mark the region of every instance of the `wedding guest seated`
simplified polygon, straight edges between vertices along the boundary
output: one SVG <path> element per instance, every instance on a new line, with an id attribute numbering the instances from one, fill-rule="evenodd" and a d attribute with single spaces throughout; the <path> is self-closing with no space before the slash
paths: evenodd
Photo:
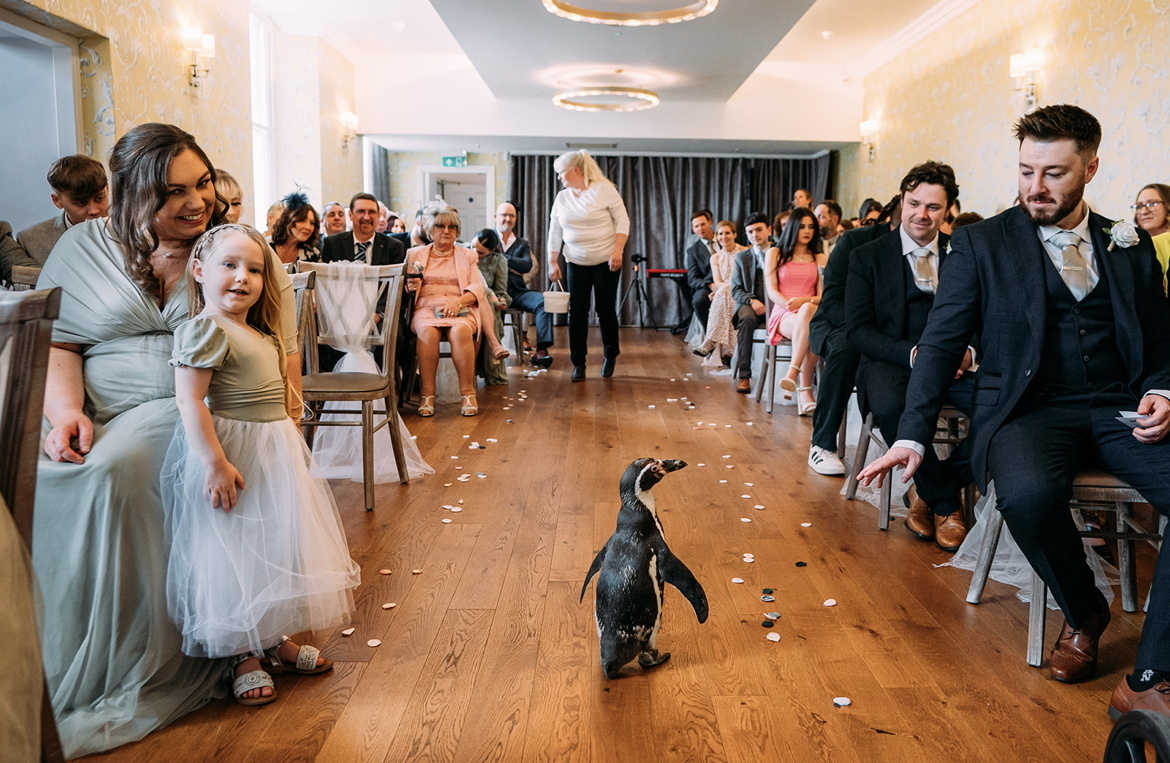
<path id="1" fill-rule="evenodd" d="M 39 267 L 40 263 L 28 255 L 20 243 L 13 238 L 11 226 L 8 222 L 0 220 L 0 282 L 7 283 L 11 282 L 11 274 L 13 266 L 34 267 Z"/>
<path id="2" fill-rule="evenodd" d="M 124 133 L 110 155 L 112 203 L 109 219 L 82 222 L 63 237 L 42 272 L 38 286 L 63 288 L 60 315 L 53 328 L 44 411 L 51 428 L 43 443 L 47 457 L 38 463 L 32 557 L 42 595 L 42 651 L 50 696 L 67 758 L 98 752 L 141 738 L 222 694 L 228 661 L 184 657 L 181 635 L 169 617 L 161 480 L 163 460 L 178 421 L 171 356 L 175 329 L 189 317 L 188 261 L 195 238 L 224 219 L 215 195 L 215 169 L 192 135 L 172 125 L 142 124 Z M 268 263 L 276 272 L 290 384 L 299 391 L 295 300 L 287 277 L 273 256 Z"/>
<path id="3" fill-rule="evenodd" d="M 330 201 L 324 205 L 321 238 L 318 248 L 324 251 L 324 240 L 329 236 L 344 232 L 347 228 L 346 208 L 340 201 Z"/>
<path id="4" fill-rule="evenodd" d="M 875 224 L 880 216 L 882 211 L 882 204 L 875 199 L 871 198 L 867 198 L 861 205 L 859 209 L 858 226 L 861 227 Z"/>
<path id="5" fill-rule="evenodd" d="M 485 297 L 480 276 L 473 262 L 474 252 L 455 244 L 461 228 L 458 213 L 445 205 L 433 204 L 427 207 L 424 217 L 426 233 L 433 243 L 411 249 L 407 254 L 406 273 L 419 273 L 422 278 L 407 278 L 406 290 L 416 294 L 411 329 L 416 336 L 421 392 L 418 414 L 424 417 L 433 416 L 435 411 L 436 381 L 440 342 L 446 339 L 451 349 L 451 357 L 458 377 L 462 402 L 460 411 L 463 416 L 475 416 L 478 412 L 476 393 L 475 362 L 478 336 L 481 329 L 477 307 Z"/>
<path id="6" fill-rule="evenodd" d="M 1143 186 L 1131 208 L 1134 212 L 1134 223 L 1151 235 L 1155 248 L 1156 255 L 1161 266 L 1165 285 L 1166 274 L 1170 264 L 1170 185 L 1156 183 Z"/>
<path id="7" fill-rule="evenodd" d="M 502 312 L 512 304 L 508 292 L 507 258 L 502 254 L 499 237 L 494 229 L 483 229 L 477 233 L 472 242 L 483 284 L 485 299 L 479 305 L 480 321 L 484 329 L 484 340 L 479 357 L 479 375 L 483 377 L 487 386 L 507 384 L 507 374 L 503 361 L 511 354 L 501 343 L 504 330 Z"/>
<path id="8" fill-rule="evenodd" d="M 812 377 L 818 358 L 809 348 L 809 324 L 817 309 L 822 291 L 821 271 L 828 258 L 823 252 L 818 218 L 808 208 L 796 208 L 791 214 L 776 248 L 769 250 L 765 262 L 765 288 L 772 305 L 767 324 L 768 342 L 776 346 L 784 337 L 792 341 L 792 355 L 786 375 L 778 382 L 787 400 L 796 392 L 799 415 L 804 417 L 815 410 L 816 403 L 812 393 Z"/>
<path id="9" fill-rule="evenodd" d="M 548 350 L 553 344 L 553 316 L 545 311 L 543 293 L 529 289 L 524 276 L 532 272 L 534 264 L 528 239 L 516 235 L 517 209 L 509 202 L 503 202 L 497 208 L 495 214 L 496 229 L 508 264 L 508 292 L 513 307 L 533 313 L 537 338 L 536 350 L 528 361 L 537 368 L 549 368 L 553 362 Z M 517 352 L 522 352 L 521 348 L 516 348 Z"/>
<path id="10" fill-rule="evenodd" d="M 841 234 L 844 230 L 841 205 L 832 199 L 827 199 L 817 204 L 813 211 L 820 227 L 820 235 L 823 253 L 827 255 L 831 254 Z"/>
<path id="11" fill-rule="evenodd" d="M 685 266 L 687 271 L 687 283 L 691 290 L 692 307 L 705 333 L 708 325 L 708 315 L 712 305 L 714 288 L 711 267 L 711 259 L 719 249 L 715 239 L 715 232 L 712 228 L 713 215 L 710 210 L 703 209 L 694 213 L 691 218 L 691 231 L 697 238 L 687 249 L 684 255 Z"/>
<path id="12" fill-rule="evenodd" d="M 279 219 L 284 210 L 284 205 L 282 201 L 276 201 L 268 209 L 266 215 L 266 229 L 265 234 L 266 238 L 270 239 L 275 225 Z"/>
<path id="13" fill-rule="evenodd" d="M 952 232 L 960 227 L 982 221 L 984 219 L 983 216 L 975 212 L 964 212 L 956 216 L 952 225 Z"/>
<path id="14" fill-rule="evenodd" d="M 89 157 L 79 154 L 61 158 L 52 164 L 47 176 L 48 183 L 53 190 L 50 196 L 52 203 L 63 212 L 16 233 L 16 238 L 27 252 L 38 264 L 43 265 L 57 242 L 67 229 L 87 220 L 101 218 L 107 215 L 110 203 L 106 170 L 101 163 Z"/>
<path id="15" fill-rule="evenodd" d="M 729 366 L 736 344 L 736 330 L 732 325 L 737 306 L 731 292 L 731 278 L 734 267 L 736 254 L 746 249 L 736 241 L 738 231 L 734 222 L 725 220 L 718 223 L 715 235 L 720 247 L 709 257 L 709 266 L 712 278 L 712 298 L 704 343 L 696 350 L 705 356 L 703 368 L 720 369 Z"/>
<path id="16" fill-rule="evenodd" d="M 218 170 L 215 184 L 217 194 L 226 201 L 225 220 L 230 223 L 238 223 L 243 211 L 242 189 L 237 180 L 231 174 L 224 170 Z"/>
<path id="17" fill-rule="evenodd" d="M 319 237 L 319 216 L 303 193 L 293 192 L 282 199 L 283 211 L 273 227 L 271 238 L 271 243 L 282 263 L 286 265 L 302 261 L 316 262 L 321 259 L 317 244 Z"/>
<path id="18" fill-rule="evenodd" d="M 752 362 L 752 340 L 755 329 L 765 322 L 766 310 L 766 292 L 764 280 L 766 255 L 774 249 L 771 245 L 772 231 L 764 214 L 756 212 L 745 219 L 745 227 L 751 247 L 737 254 L 731 280 L 731 295 L 737 306 L 732 326 L 737 329 L 737 380 L 736 391 L 744 395 L 751 391 Z"/>
<path id="19" fill-rule="evenodd" d="M 357 193 L 352 197 L 349 208 L 349 215 L 353 226 L 351 230 L 332 235 L 326 238 L 321 253 L 321 261 L 326 262 L 353 261 L 378 266 L 401 263 L 405 258 L 405 250 L 401 242 L 376 231 L 379 212 L 379 202 L 371 193 Z"/>

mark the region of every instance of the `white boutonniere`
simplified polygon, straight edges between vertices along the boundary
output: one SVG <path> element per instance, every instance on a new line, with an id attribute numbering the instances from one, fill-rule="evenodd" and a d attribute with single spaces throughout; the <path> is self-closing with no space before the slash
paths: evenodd
<path id="1" fill-rule="evenodd" d="M 948 240 L 947 248 L 946 246 L 945 254 L 949 256 L 951 252 L 952 246 L 950 242 Z"/>
<path id="2" fill-rule="evenodd" d="M 1106 231 L 1109 234 L 1111 241 L 1107 251 L 1112 251 L 1116 245 L 1125 249 L 1139 243 L 1140 239 L 1135 225 L 1129 221 L 1123 220 L 1119 220 L 1114 222 L 1111 228 Z"/>

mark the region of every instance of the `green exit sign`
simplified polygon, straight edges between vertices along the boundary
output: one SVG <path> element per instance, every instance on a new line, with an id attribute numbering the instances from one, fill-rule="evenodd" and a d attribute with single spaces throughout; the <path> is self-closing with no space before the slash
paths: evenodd
<path id="1" fill-rule="evenodd" d="M 453 168 L 466 167 L 466 156 L 444 156 L 442 159 L 442 166 Z"/>

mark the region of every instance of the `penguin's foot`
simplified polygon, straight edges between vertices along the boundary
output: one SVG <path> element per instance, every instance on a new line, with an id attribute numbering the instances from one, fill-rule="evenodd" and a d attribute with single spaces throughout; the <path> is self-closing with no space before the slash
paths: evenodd
<path id="1" fill-rule="evenodd" d="M 641 653 L 638 657 L 638 663 L 643 668 L 650 668 L 661 664 L 668 660 L 671 656 L 669 652 L 660 652 L 656 649 Z"/>

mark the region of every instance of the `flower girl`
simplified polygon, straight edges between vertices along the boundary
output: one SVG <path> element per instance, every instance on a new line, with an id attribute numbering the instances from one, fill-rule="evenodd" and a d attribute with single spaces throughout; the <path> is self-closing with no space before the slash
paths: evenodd
<path id="1" fill-rule="evenodd" d="M 260 235 L 250 227 L 232 224 L 211 229 L 197 241 L 191 257 L 192 295 L 194 317 L 177 328 L 171 365 L 176 368 L 176 394 L 181 420 L 167 454 L 162 477 L 167 538 L 170 549 L 167 586 L 169 614 L 182 630 L 184 652 L 192 656 L 233 657 L 233 693 L 240 704 L 261 705 L 277 699 L 270 672 L 321 673 L 333 667 L 314 647 L 295 645 L 281 634 L 330 628 L 347 621 L 353 608 L 352 589 L 358 585 L 359 571 L 351 556 L 328 483 L 310 476 L 311 457 L 289 412 L 299 411 L 299 401 L 288 402 L 285 350 L 281 340 L 280 285 L 274 257 Z"/>

